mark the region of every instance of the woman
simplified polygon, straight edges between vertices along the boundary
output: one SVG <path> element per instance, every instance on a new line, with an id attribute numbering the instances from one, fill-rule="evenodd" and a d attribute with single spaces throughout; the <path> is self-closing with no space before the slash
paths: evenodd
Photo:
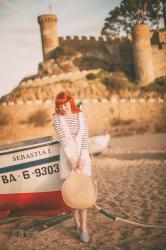
<path id="1" fill-rule="evenodd" d="M 76 171 L 78 169 L 82 171 L 85 174 L 91 176 L 91 166 L 89 154 L 88 149 L 88 127 L 86 117 L 84 113 L 79 109 L 72 98 L 68 92 L 60 92 L 56 97 L 55 103 L 54 126 L 58 137 L 60 141 L 60 177 L 65 180 L 69 175 L 72 170 Z M 80 239 L 84 242 L 89 242 L 89 236 L 87 228 L 87 209 L 83 209 L 81 210 L 74 210 L 74 219 L 76 231 L 80 234 Z M 79 217 L 79 212 L 80 214 L 80 220 Z"/>

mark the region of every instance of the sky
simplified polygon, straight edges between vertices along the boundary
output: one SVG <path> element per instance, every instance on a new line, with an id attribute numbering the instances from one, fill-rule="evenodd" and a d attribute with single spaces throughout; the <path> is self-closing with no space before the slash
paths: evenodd
<path id="1" fill-rule="evenodd" d="M 99 36 L 104 23 L 104 20 L 110 11 L 122 1 L 118 0 L 42 0 L 0 0 L 0 62 L 0 97 L 9 93 L 12 89 L 16 87 L 24 77 L 37 73 L 39 63 L 43 60 L 39 25 L 37 21 L 37 16 L 49 13 L 50 8 L 49 7 L 51 4 L 51 10 L 52 14 L 56 14 L 58 18 L 57 31 L 58 29 L 58 36 L 76 35 L 81 36 Z"/>

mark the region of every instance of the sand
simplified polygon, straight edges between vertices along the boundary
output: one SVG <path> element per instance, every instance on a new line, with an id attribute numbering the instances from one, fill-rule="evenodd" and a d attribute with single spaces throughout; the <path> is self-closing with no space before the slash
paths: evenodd
<path id="1" fill-rule="evenodd" d="M 166 225 L 166 216 L 165 212 L 166 202 L 165 188 L 166 178 L 166 134 L 146 135 L 132 137 L 116 138 L 112 138 L 108 148 L 100 155 L 94 157 L 93 164 L 93 173 L 98 182 L 98 197 L 97 204 L 113 214 L 123 218 L 130 218 L 130 220 L 139 220 L 148 223 Z M 101 214 L 95 209 L 90 209 L 88 217 L 89 231 L 91 238 L 90 242 L 87 244 L 82 243 L 75 235 L 73 229 L 73 223 L 72 219 L 65 223 L 59 223 L 53 231 L 43 233 L 32 239 L 16 237 L 10 235 L 11 230 L 16 227 L 25 228 L 36 223 L 40 219 L 26 218 L 22 218 L 14 222 L 0 225 L 0 249 L 7 250 L 19 250 L 59 249 L 63 250 L 70 249 L 89 249 L 136 250 L 151 250 L 166 249 L 166 236 L 165 238 L 166 229 L 148 228 L 135 226 L 121 222 L 115 222 Z M 109 194 L 105 187 L 97 170 L 98 169 L 104 178 L 104 182 L 108 188 Z"/>

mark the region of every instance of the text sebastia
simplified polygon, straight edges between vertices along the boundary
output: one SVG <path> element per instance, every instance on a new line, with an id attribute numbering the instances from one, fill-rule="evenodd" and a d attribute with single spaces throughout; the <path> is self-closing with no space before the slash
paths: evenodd
<path id="1" fill-rule="evenodd" d="M 13 161 L 16 161 L 23 160 L 36 158 L 40 156 L 45 156 L 51 153 L 51 151 L 49 147 L 47 150 L 42 149 L 44 150 L 42 150 L 29 153 L 17 155 L 12 156 Z"/>

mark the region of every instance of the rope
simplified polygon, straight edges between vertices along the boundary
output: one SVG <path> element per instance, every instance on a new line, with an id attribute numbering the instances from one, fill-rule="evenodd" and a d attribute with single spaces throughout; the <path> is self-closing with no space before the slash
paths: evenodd
<path id="1" fill-rule="evenodd" d="M 90 154 L 92 159 L 95 164 L 96 170 L 97 168 L 98 175 L 99 175 L 103 185 L 108 193 L 111 197 L 111 198 L 113 201 L 122 212 L 129 217 L 131 217 L 131 215 L 125 211 L 113 197 L 111 194 L 111 192 L 110 192 L 108 187 L 106 183 L 104 182 L 104 178 L 101 173 L 97 166 L 93 156 L 90 152 Z M 139 222 L 141 221 L 136 220 Z"/>
<path id="2" fill-rule="evenodd" d="M 110 213 L 109 213 L 100 207 L 95 204 L 93 205 L 103 214 L 110 218 L 111 218 L 116 221 L 121 221 L 130 224 L 147 228 L 156 228 L 165 229 L 166 227 L 166 225 L 151 224 L 143 222 L 144 221 L 138 221 L 133 215 L 133 218 L 137 221 L 133 221 L 121 218 L 117 216 L 113 215 Z M 109 190 L 107 185 L 104 181 L 104 180 L 103 176 L 102 176 L 100 171 L 97 166 L 93 156 L 91 152 L 90 155 L 94 163 L 95 167 L 97 170 L 97 171 L 106 190 L 111 197 L 114 203 L 118 206 L 121 211 L 129 217 L 132 218 L 129 213 L 126 212 L 112 196 Z"/>
<path id="3" fill-rule="evenodd" d="M 122 218 L 114 215 L 110 213 L 109 213 L 105 210 L 101 208 L 95 204 L 94 205 L 101 213 L 110 218 L 114 220 L 115 221 L 120 221 L 130 224 L 143 227 L 146 228 L 154 228 L 165 229 L 166 227 L 165 225 L 149 224 L 145 223 L 141 223 L 125 219 Z"/>
<path id="4" fill-rule="evenodd" d="M 134 225 L 143 227 L 148 228 L 154 228 L 165 229 L 166 227 L 165 225 L 150 224 L 146 224 L 140 223 L 125 219 L 123 219 L 119 217 L 118 218 L 117 216 L 116 221 L 120 221 L 125 222 L 129 224 L 133 224 Z"/>

